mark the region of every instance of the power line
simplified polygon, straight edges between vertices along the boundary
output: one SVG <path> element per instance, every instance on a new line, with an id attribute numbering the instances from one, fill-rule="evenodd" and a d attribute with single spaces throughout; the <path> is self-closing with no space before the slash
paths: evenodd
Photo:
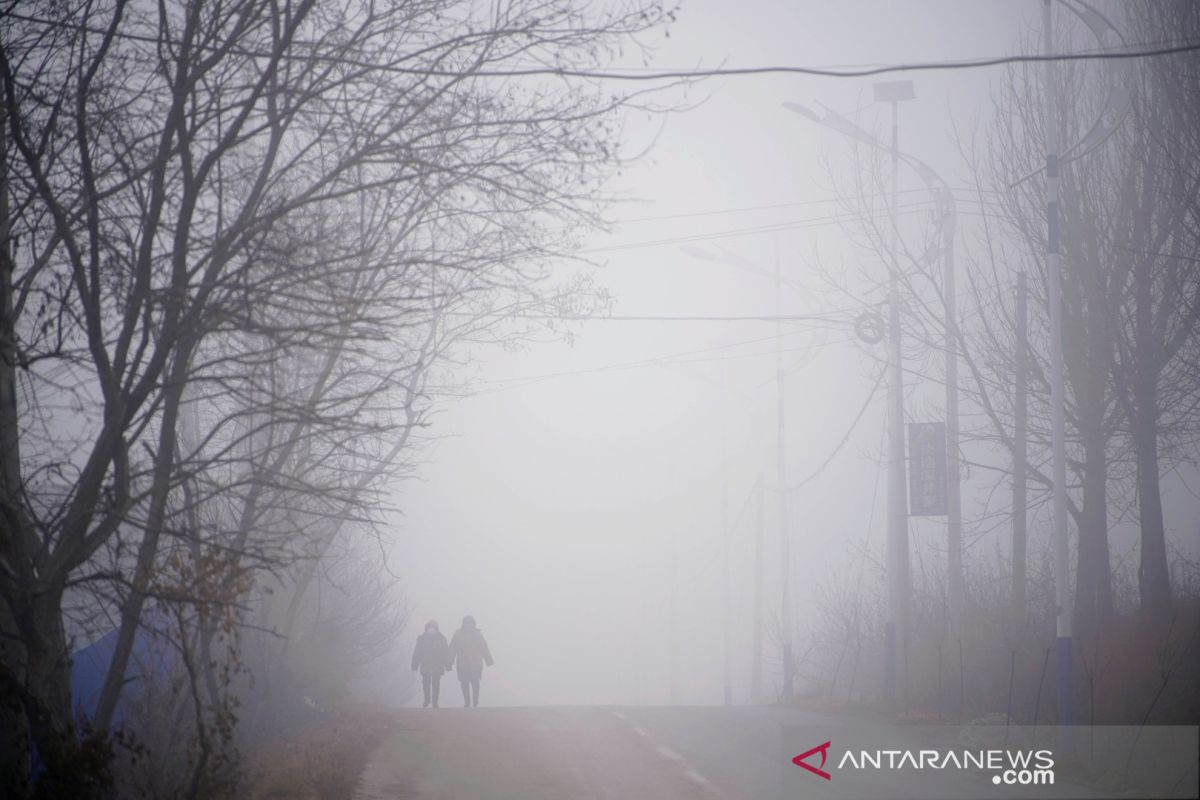
<path id="1" fill-rule="evenodd" d="M 640 82 L 673 81 L 712 77 L 737 77 L 771 75 L 803 75 L 837 78 L 858 78 L 901 72 L 972 69 L 1011 64 L 1070 61 L 1108 60 L 1164 56 L 1200 50 L 1200 43 L 1141 49 L 1044 54 L 1027 54 L 946 61 L 914 62 L 863 68 L 834 68 L 779 65 L 737 68 L 683 69 L 643 72 L 545 67 L 463 70 L 432 69 L 384 64 L 341 56 L 257 51 L 249 48 L 208 46 L 189 43 L 194 51 L 213 53 L 219 52 L 246 57 L 288 61 L 303 61 L 352 67 L 396 74 L 430 77 L 460 78 L 465 76 L 505 78 L 528 77 L 551 77 Z M 108 30 L 75 22 L 49 19 L 8 11 L 6 17 L 44 26 L 152 44 L 182 46 L 181 42 L 160 36 Z M 483 31 L 476 35 L 481 40 L 489 37 L 489 32 Z M 311 42 L 292 42 L 297 45 L 316 45 Z"/>
<path id="2" fill-rule="evenodd" d="M 645 322 L 801 322 L 819 321 L 836 322 L 839 315 L 861 309 L 844 309 L 817 314 L 771 315 L 580 315 L 558 314 L 516 313 L 509 314 L 475 315 L 465 312 L 449 312 L 444 316 L 461 316 L 474 318 L 517 319 L 582 322 L 599 321 Z"/>
<path id="3" fill-rule="evenodd" d="M 502 70 L 480 70 L 476 75 L 487 77 L 515 77 L 538 76 L 564 77 L 645 82 L 649 81 L 680 80 L 708 77 L 738 77 L 776 74 L 844 78 L 866 77 L 899 72 L 968 69 L 1023 63 L 1127 59 L 1168 55 L 1200 50 L 1200 43 L 1151 49 L 1101 52 L 1080 52 L 1045 55 L 1037 54 L 1007 56 L 937 62 L 916 62 L 860 69 L 834 69 L 800 66 L 774 66 L 685 70 L 671 70 L 639 74 L 594 70 L 537 68 Z M 408 70 L 440 77 L 454 77 L 462 73 L 450 71 L 445 72 Z"/>
<path id="4" fill-rule="evenodd" d="M 813 69 L 840 70 L 878 68 L 896 66 L 885 62 L 843 62 L 806 65 Z M 1159 39 L 1137 43 L 1137 47 L 1146 49 L 1170 46 L 1180 44 L 1196 44 L 1187 37 L 1174 37 L 1166 39 Z M 619 68 L 623 72 L 638 73 L 636 72 L 651 73 L 668 71 L 680 72 L 695 68 L 672 66 L 650 66 L 623 66 Z M 1122 50 L 1112 47 L 1101 47 L 1085 48 L 1075 51 L 1072 55 L 1097 54 L 1109 54 L 1127 52 L 1128 45 L 1122 44 Z M 538 62 L 513 62 L 520 66 L 539 63 Z M 982 56 L 978 59 L 991 58 L 1001 58 L 1005 56 Z"/>
<path id="5" fill-rule="evenodd" d="M 691 235 L 579 249 L 576 254 L 587 254 L 704 241 L 749 235 L 797 230 L 859 220 L 872 215 L 851 211 L 778 223 L 774 223 L 750 227 L 742 227 Z M 934 210 L 930 201 L 918 201 L 898 206 L 897 215 L 906 215 Z"/>
<path id="6" fill-rule="evenodd" d="M 793 231 L 859 221 L 874 215 L 853 211 L 842 213 L 750 227 L 735 228 L 712 232 L 586 248 L 575 251 L 575 254 L 588 254 L 707 241 L 770 233 Z M 971 209 L 957 209 L 955 213 L 960 216 L 983 217 L 1012 220 L 1013 216 L 1003 212 L 1003 207 L 997 206 L 1000 210 L 990 211 L 978 211 Z M 900 205 L 897 216 L 906 216 L 935 210 L 928 200 Z M 881 216 L 887 212 L 882 210 L 877 215 Z"/>
<path id="7" fill-rule="evenodd" d="M 794 493 L 813 480 L 819 477 L 848 442 L 865 414 L 876 394 L 886 373 L 886 369 L 881 369 L 869 393 L 855 418 L 839 442 L 820 465 L 811 473 L 799 482 L 787 487 L 787 491 Z"/>
<path id="8" fill-rule="evenodd" d="M 639 217 L 624 217 L 606 221 L 607 225 L 620 225 L 711 216 L 817 205 L 823 205 L 843 201 L 838 197 L 827 198 L 724 208 Z M 959 194 L 971 193 L 970 200 L 976 202 L 975 192 L 980 191 L 990 194 L 1004 194 L 1001 190 L 972 187 L 950 187 L 951 191 Z M 928 187 L 915 187 L 899 190 L 897 194 L 929 193 Z M 884 193 L 855 194 L 855 198 L 867 198 L 884 197 Z"/>
<path id="9" fill-rule="evenodd" d="M 516 376 L 508 378 L 481 379 L 480 383 L 497 384 L 499 388 L 524 385 L 549 379 L 624 370 L 683 363 L 701 363 L 729 358 L 757 357 L 774 354 L 775 350 L 728 356 L 720 356 L 705 358 L 688 358 L 763 342 L 775 340 L 778 334 L 762 337 L 635 361 L 528 376 Z M 813 345 L 788 348 L 784 352 L 793 352 L 809 350 Z M 793 331 L 788 334 L 805 333 L 809 331 Z"/>

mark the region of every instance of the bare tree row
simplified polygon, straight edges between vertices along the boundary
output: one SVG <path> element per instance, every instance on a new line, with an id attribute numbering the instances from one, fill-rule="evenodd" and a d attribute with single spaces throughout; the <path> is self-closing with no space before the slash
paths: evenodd
<path id="1" fill-rule="evenodd" d="M 0 673 L 4 773 L 19 795 L 32 792 L 30 753 L 37 747 L 39 792 L 85 796 L 111 777 L 79 769 L 83 752 L 108 741 L 130 685 L 139 635 L 163 640 L 184 683 L 168 713 L 193 715 L 186 766 L 173 791 L 201 794 L 233 737 L 235 677 L 247 662 L 271 676 L 295 636 L 307 592 L 379 522 L 393 479 L 406 473 L 436 396 L 454 386 L 470 345 L 514 334 L 503 318 L 532 305 L 589 302 L 586 285 L 549 282 L 548 263 L 574 226 L 593 221 L 605 177 L 621 162 L 617 112 L 641 100 L 586 84 L 488 75 L 517 66 L 581 66 L 614 54 L 669 21 L 670 12 L 652 4 L 581 10 L 568 0 L 520 0 L 487 9 L 453 0 L 422 0 L 400 4 L 181 0 L 150 5 L 112 1 L 7 5 L 0 49 L 3 147 L 0 155 Z M 116 626 L 113 656 L 81 739 L 70 677 L 72 648 Z M 270 632 L 243 662 L 244 632 L 252 627 Z"/>

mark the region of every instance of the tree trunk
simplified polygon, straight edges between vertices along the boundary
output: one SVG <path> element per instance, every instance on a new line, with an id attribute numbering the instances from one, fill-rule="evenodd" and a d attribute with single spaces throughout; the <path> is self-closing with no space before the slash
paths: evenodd
<path id="1" fill-rule="evenodd" d="M 1168 620 L 1171 613 L 1171 600 L 1159 476 L 1156 412 L 1152 389 L 1149 397 L 1142 396 L 1137 403 L 1137 417 L 1134 422 L 1139 518 L 1141 533 L 1138 578 L 1141 612 L 1144 618 L 1159 622 Z M 1138 386 L 1134 392 L 1145 395 L 1143 387 Z"/>
<path id="2" fill-rule="evenodd" d="M 22 521 L 20 484 L 19 433 L 16 400 L 16 352 L 13 327 L 13 270 L 8 203 L 6 105 L 0 101 L 0 563 L 20 564 L 16 543 Z M 13 587 L 6 581 L 0 586 L 0 641 L 0 777 L 0 795 L 15 796 L 28 781 L 28 730 L 17 687 L 17 665 L 24 662 L 23 648 L 19 642 L 17 623 L 9 604 Z M 5 86 L 0 78 L 0 91 Z"/>
<path id="3" fill-rule="evenodd" d="M 4 695 L 13 694 L 20 707 L 15 714 L 19 722 L 18 728 L 3 735 L 15 737 L 19 746 L 15 754 L 5 754 L 6 769 L 9 758 L 18 762 L 16 775 L 4 775 L 5 783 L 0 785 L 10 796 L 29 796 L 33 787 L 20 779 L 29 776 L 31 745 L 35 745 L 44 771 L 42 780 L 54 782 L 58 778 L 69 779 L 80 765 L 71 759 L 69 747 L 74 743 L 71 714 L 70 681 L 70 659 L 62 620 L 61 605 L 62 593 L 60 589 L 45 589 L 15 611 L 15 621 L 23 646 L 23 662 L 16 671 L 9 662 L 0 667 L 0 680 Z M 15 779 L 18 784 L 14 793 L 8 784 Z"/>
<path id="4" fill-rule="evenodd" d="M 119 626 L 113 653 L 98 700 L 93 725 L 99 734 L 108 735 L 125 681 L 125 673 L 140 624 L 147 591 L 154 577 L 154 565 L 161 533 L 165 527 L 168 514 L 168 499 L 176 478 L 177 430 L 178 413 L 186 383 L 186 376 L 196 336 L 194 332 L 182 339 L 168 378 L 168 384 L 163 396 L 158 446 L 146 520 L 129 591 L 122 606 Z"/>
<path id="5" fill-rule="evenodd" d="M 44 764 L 52 770 L 59 745 L 70 733 L 70 664 L 61 616 L 61 588 L 46 588 L 39 579 L 33 551 L 38 547 L 33 525 L 28 516 L 21 469 L 17 371 L 19 356 L 14 325 L 14 256 L 9 205 L 7 105 L 0 101 L 0 563 L 7 567 L 0 575 L 0 794 L 17 797 L 30 792 L 31 743 L 36 742 Z"/>
<path id="6" fill-rule="evenodd" d="M 1107 533 L 1107 459 L 1104 434 L 1087 426 L 1084 433 L 1083 495 L 1078 536 L 1075 608 L 1075 637 L 1083 636 L 1108 619 L 1112 611 L 1111 574 Z"/>
<path id="7" fill-rule="evenodd" d="M 27 664 L 26 687 L 33 699 L 39 702 L 41 719 L 30 720 L 39 744 L 44 740 L 39 731 L 56 735 L 64 734 L 69 730 L 71 719 L 70 678 L 70 660 L 62 618 L 61 602 L 62 594 L 61 589 L 49 589 L 35 596 L 30 613 L 31 631 L 27 632 Z"/>
<path id="8" fill-rule="evenodd" d="M 1139 259 L 1134 266 L 1134 342 L 1132 350 L 1136 360 L 1132 374 L 1134 379 L 1125 396 L 1132 401 L 1132 408 L 1125 408 L 1131 423 L 1136 463 L 1137 493 L 1140 533 L 1140 561 L 1138 575 L 1140 610 L 1144 619 L 1152 621 L 1166 621 L 1172 613 L 1160 484 L 1158 441 L 1161 409 L 1159 404 L 1160 364 L 1168 357 L 1157 323 L 1168 311 L 1155 305 L 1156 261 L 1149 259 Z M 1175 298 L 1159 297 L 1159 304 L 1174 302 Z"/>
<path id="9" fill-rule="evenodd" d="M 30 786 L 30 732 L 22 698 L 19 666 L 25 663 L 24 649 L 16 622 L 6 601 L 0 599 L 0 797 L 22 797 L 28 793 Z"/>

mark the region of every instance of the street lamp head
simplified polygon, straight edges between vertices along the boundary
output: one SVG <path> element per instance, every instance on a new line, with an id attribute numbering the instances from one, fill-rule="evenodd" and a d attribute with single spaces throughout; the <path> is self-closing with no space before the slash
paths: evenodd
<path id="1" fill-rule="evenodd" d="M 875 102 L 897 102 L 915 99 L 914 83 L 910 80 L 897 81 L 880 82 L 873 84 L 874 94 Z"/>

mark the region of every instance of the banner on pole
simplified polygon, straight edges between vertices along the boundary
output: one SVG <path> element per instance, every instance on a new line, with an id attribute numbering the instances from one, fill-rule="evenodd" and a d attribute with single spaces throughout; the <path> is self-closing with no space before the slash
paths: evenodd
<path id="1" fill-rule="evenodd" d="M 943 422 L 908 423 L 909 453 L 909 516 L 934 516 L 947 514 L 947 468 L 945 426 Z"/>

